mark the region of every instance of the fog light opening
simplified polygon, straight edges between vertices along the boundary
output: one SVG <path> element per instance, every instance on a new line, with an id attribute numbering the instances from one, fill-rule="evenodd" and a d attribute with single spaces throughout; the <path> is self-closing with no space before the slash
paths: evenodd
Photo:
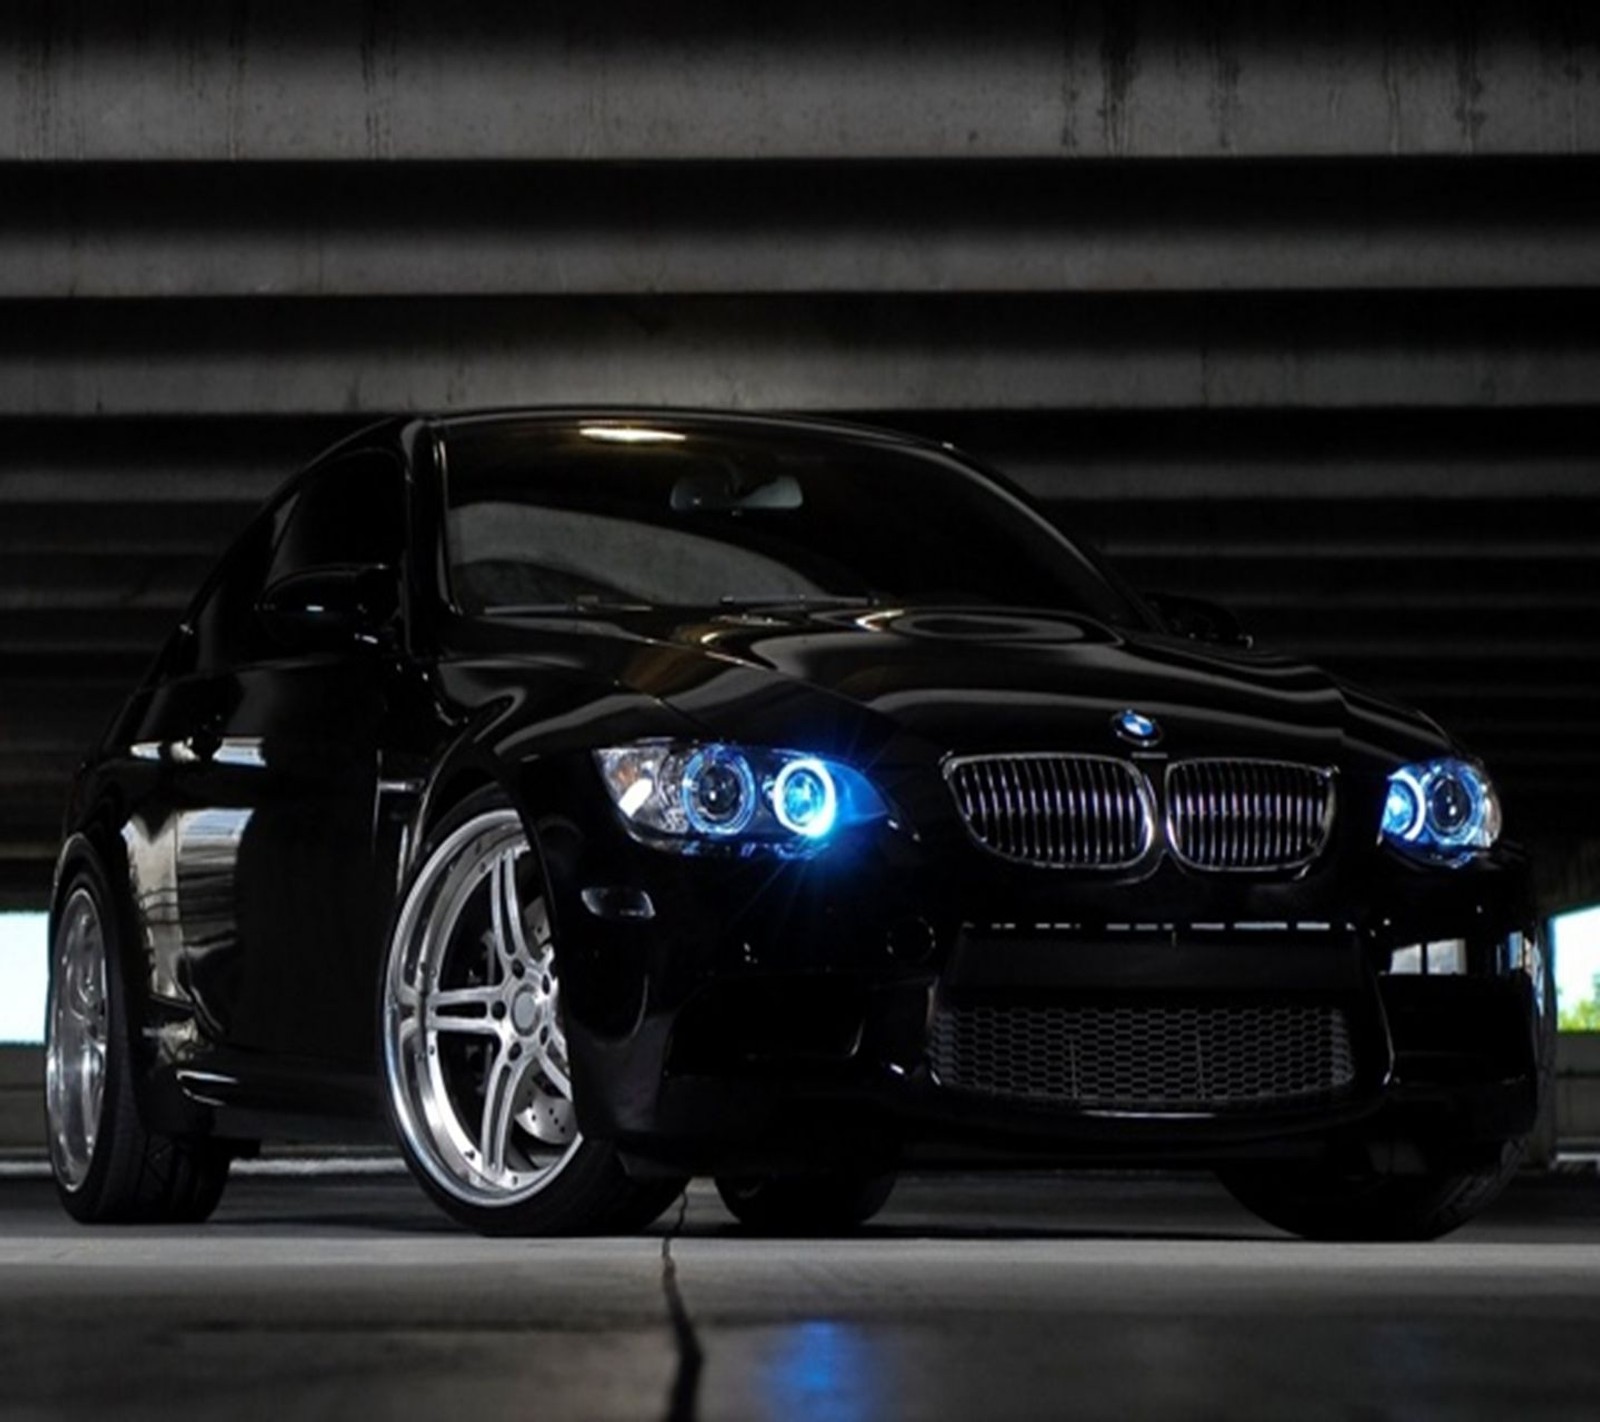
<path id="1" fill-rule="evenodd" d="M 1466 940 L 1457 938 L 1408 945 L 1391 949 L 1388 973 L 1394 976 L 1458 976 L 1467 974 L 1468 953 Z"/>
<path id="2" fill-rule="evenodd" d="M 632 886 L 590 886 L 581 891 L 581 900 L 590 914 L 603 920 L 646 921 L 654 918 L 655 911 L 652 899 L 646 891 Z"/>

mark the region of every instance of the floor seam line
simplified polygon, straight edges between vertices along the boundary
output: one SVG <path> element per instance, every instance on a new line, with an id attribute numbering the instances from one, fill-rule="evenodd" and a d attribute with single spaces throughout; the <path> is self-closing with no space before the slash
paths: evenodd
<path id="1" fill-rule="evenodd" d="M 697 1414 L 698 1386 L 704 1356 L 693 1321 L 686 1306 L 678 1283 L 677 1266 L 671 1247 L 682 1230 L 687 1214 L 688 1198 L 686 1189 L 679 1197 L 676 1217 L 663 1236 L 661 1248 L 661 1283 L 667 1306 L 677 1358 L 677 1363 L 667 1401 L 666 1422 L 693 1422 Z"/>

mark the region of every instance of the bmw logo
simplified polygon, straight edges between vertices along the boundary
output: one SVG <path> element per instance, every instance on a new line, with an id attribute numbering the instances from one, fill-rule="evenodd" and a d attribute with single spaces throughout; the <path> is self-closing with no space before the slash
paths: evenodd
<path id="1" fill-rule="evenodd" d="M 1152 718 L 1132 709 L 1125 709 L 1112 716 L 1112 727 L 1118 737 L 1140 747 L 1152 747 L 1159 743 L 1162 733 L 1160 725 Z"/>

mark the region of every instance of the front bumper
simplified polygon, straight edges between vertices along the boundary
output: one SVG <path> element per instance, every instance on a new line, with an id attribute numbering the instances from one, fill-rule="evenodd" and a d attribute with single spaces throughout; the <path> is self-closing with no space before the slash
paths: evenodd
<path id="1" fill-rule="evenodd" d="M 685 859 L 631 842 L 602 805 L 594 814 L 537 827 L 551 882 L 579 1125 L 588 1136 L 613 1140 L 638 1167 L 724 1173 L 916 1162 L 971 1166 L 992 1162 L 1193 1164 L 1314 1154 L 1338 1145 L 1402 1140 L 1441 1154 L 1487 1152 L 1533 1127 L 1550 1011 L 1542 952 L 1521 866 L 1509 857 L 1465 871 L 1420 871 L 1378 853 L 1278 883 L 1193 875 L 1169 864 L 1133 885 L 1005 865 L 968 846 L 930 845 L 883 826 L 857 831 L 811 861 Z M 1244 1101 L 1184 1101 L 1178 1107 L 1022 1095 L 942 1080 L 929 1049 L 941 1015 L 961 1010 L 1237 1014 L 1299 1007 L 1338 1014 L 1348 1038 L 1350 1070 L 1335 1089 Z M 649 901 L 651 918 L 614 916 L 603 905 Z M 1419 950 L 1440 943 L 1425 974 Z"/>

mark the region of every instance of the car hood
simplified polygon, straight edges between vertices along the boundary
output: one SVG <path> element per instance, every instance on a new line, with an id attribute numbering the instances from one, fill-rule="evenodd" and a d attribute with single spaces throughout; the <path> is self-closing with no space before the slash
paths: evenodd
<path id="1" fill-rule="evenodd" d="M 580 659 L 617 684 L 660 701 L 717 736 L 876 758 L 894 743 L 926 753 L 1059 749 L 1120 754 L 1136 749 L 1118 738 L 1112 719 L 1130 708 L 1153 719 L 1160 728 L 1159 751 L 1174 757 L 1217 755 L 1276 756 L 1332 766 L 1366 755 L 1388 761 L 1440 754 L 1450 743 L 1428 719 L 1353 688 L 1311 665 L 1280 655 L 1211 646 L 1163 635 L 1117 631 L 1091 619 L 1058 613 L 957 607 L 834 609 L 779 608 L 686 615 L 613 613 L 569 623 L 566 631 L 590 642 Z M 548 642 L 553 628 L 521 624 L 534 639 Z"/>

